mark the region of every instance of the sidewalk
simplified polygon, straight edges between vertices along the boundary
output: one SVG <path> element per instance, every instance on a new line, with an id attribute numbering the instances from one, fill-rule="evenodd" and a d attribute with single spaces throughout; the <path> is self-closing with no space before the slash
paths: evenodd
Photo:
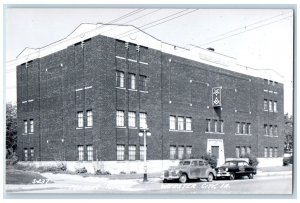
<path id="1" fill-rule="evenodd" d="M 265 167 L 257 168 L 257 174 L 255 175 L 260 176 L 267 176 L 284 175 L 291 175 L 292 173 L 292 166 L 291 164 L 287 166 Z"/>

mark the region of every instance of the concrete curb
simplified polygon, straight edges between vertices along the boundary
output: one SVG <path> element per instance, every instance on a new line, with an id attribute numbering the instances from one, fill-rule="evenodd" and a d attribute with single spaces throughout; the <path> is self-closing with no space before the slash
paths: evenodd
<path id="1" fill-rule="evenodd" d="M 269 176 L 284 175 L 292 175 L 292 171 L 283 171 L 273 172 L 269 172 L 257 171 L 256 177 L 257 176 Z"/>

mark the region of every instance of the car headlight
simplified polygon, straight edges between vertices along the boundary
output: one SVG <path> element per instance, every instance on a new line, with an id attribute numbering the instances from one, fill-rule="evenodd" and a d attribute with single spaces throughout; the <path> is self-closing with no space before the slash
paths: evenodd
<path id="1" fill-rule="evenodd" d="M 225 168 L 226 173 L 228 170 L 228 168 Z"/>
<path id="2" fill-rule="evenodd" d="M 178 174 L 180 170 L 176 170 L 175 173 Z"/>

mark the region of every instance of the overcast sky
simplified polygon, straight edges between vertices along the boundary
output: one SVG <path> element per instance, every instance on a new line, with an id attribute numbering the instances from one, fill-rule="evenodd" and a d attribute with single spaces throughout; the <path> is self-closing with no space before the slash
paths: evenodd
<path id="1" fill-rule="evenodd" d="M 156 23 L 165 22 L 161 24 L 151 27 L 145 31 L 157 38 L 163 41 L 185 47 L 189 44 L 194 44 L 204 48 L 213 47 L 217 52 L 237 58 L 241 64 L 256 68 L 265 69 L 267 68 L 275 70 L 285 77 L 285 102 L 284 111 L 292 114 L 292 90 L 293 68 L 293 23 L 292 10 L 268 9 L 234 9 L 236 10 L 212 9 L 187 10 L 181 9 L 106 9 L 37 9 L 22 9 L 8 8 L 5 15 L 6 57 L 7 61 L 13 60 L 25 47 L 38 48 L 59 40 L 65 37 L 69 34 L 81 23 L 106 23 L 125 15 L 133 11 L 135 14 L 114 22 L 118 24 L 130 24 L 140 27 L 155 20 L 164 19 Z M 15 72 L 12 70 L 7 70 L 7 101 L 16 101 L 15 91 Z M 148 26 L 157 24 L 155 23 Z"/>

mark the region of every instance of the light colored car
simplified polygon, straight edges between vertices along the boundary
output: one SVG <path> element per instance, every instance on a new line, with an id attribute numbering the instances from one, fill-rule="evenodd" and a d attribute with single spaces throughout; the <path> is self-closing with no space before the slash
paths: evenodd
<path id="1" fill-rule="evenodd" d="M 187 180 L 192 179 L 207 179 L 208 182 L 211 182 L 216 176 L 216 171 L 212 168 L 211 167 L 206 160 L 200 159 L 187 159 L 180 161 L 178 166 L 173 166 L 169 168 L 170 169 L 164 171 L 163 178 L 163 182 L 167 182 L 169 180 L 173 180 L 178 179 L 181 183 L 185 183 Z"/>

